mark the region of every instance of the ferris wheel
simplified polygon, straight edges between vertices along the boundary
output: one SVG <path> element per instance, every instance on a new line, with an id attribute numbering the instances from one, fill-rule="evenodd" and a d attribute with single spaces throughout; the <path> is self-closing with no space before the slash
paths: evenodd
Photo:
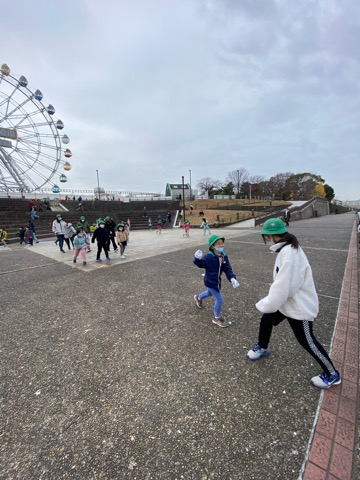
<path id="1" fill-rule="evenodd" d="M 0 188 L 8 192 L 33 192 L 45 186 L 51 188 L 56 193 L 60 190 L 57 184 L 59 182 L 63 183 L 67 181 L 66 175 L 60 170 L 71 171 L 71 164 L 67 161 L 72 155 L 72 151 L 65 146 L 70 142 L 69 136 L 61 133 L 64 127 L 63 121 L 54 119 L 55 109 L 52 105 L 45 106 L 42 101 L 43 95 L 39 89 L 33 92 L 28 88 L 28 80 L 22 75 L 18 79 L 11 75 L 9 67 L 4 63 L 0 68 Z"/>

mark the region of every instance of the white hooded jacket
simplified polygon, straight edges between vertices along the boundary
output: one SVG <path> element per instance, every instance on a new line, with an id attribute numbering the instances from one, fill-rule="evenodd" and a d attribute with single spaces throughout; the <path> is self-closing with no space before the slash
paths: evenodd
<path id="1" fill-rule="evenodd" d="M 272 313 L 279 310 L 285 316 L 293 319 L 313 321 L 317 315 L 319 310 L 318 298 L 315 287 L 311 268 L 307 258 L 301 247 L 295 249 L 290 245 L 286 245 L 282 242 L 271 246 L 270 250 L 274 252 L 281 248 L 277 256 L 274 267 L 273 276 L 274 281 L 271 286 L 268 295 L 256 304 L 256 308 L 263 313 Z"/>
<path id="2" fill-rule="evenodd" d="M 52 226 L 52 230 L 55 235 L 65 235 L 67 228 L 67 223 L 63 220 L 58 221 L 56 218 L 53 222 Z"/>

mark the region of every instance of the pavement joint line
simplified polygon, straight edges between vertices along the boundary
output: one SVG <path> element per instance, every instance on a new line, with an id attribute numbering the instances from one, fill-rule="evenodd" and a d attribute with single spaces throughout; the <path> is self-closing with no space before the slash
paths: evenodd
<path id="1" fill-rule="evenodd" d="M 313 250 L 328 251 L 339 252 L 343 252 L 348 253 L 348 250 L 343 249 L 339 249 L 325 248 L 317 247 L 305 246 L 307 247 L 302 247 L 304 251 L 305 250 Z"/>
<path id="2" fill-rule="evenodd" d="M 327 298 L 337 300 L 341 299 L 339 298 L 341 297 L 336 297 L 322 294 L 318 293 L 318 296 L 323 298 Z"/>
<path id="3" fill-rule="evenodd" d="M 15 273 L 25 271 L 41 268 L 48 266 L 52 266 L 61 263 L 61 262 L 56 261 L 54 262 L 41 265 L 31 266 L 24 268 L 15 270 L 11 270 L 3 272 L 0 272 L 0 275 L 3 275 Z"/>

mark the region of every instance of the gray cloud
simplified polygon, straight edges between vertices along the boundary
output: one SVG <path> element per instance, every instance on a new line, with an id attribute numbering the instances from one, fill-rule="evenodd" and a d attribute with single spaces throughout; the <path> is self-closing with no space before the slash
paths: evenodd
<path id="1" fill-rule="evenodd" d="M 0 62 L 7 62 L 15 75 L 26 75 L 33 89 L 42 88 L 45 101 L 54 104 L 71 140 L 73 170 L 69 175 L 69 187 L 95 187 L 97 168 L 104 187 L 144 191 L 163 191 L 167 182 L 176 182 L 191 169 L 193 182 L 205 176 L 224 180 L 228 171 L 244 166 L 253 174 L 268 177 L 283 171 L 311 171 L 322 175 L 333 188 L 340 199 L 358 199 L 360 195 L 356 180 L 359 176 L 359 89 L 360 9 L 358 0 L 300 0 L 294 3 L 283 0 L 185 0 L 181 2 L 128 0 L 96 2 L 92 0 L 53 2 L 19 0 L 15 7 L 7 3 L 2 8 L 3 18 L 15 18 L 1 26 L 10 47 Z"/>

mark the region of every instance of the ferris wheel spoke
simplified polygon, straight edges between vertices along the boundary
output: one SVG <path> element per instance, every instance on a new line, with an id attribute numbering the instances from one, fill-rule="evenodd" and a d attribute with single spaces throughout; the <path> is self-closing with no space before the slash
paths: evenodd
<path id="1" fill-rule="evenodd" d="M 71 170 L 71 165 L 64 160 L 72 155 L 70 150 L 63 150 L 63 145 L 69 143 L 68 136 L 60 133 L 64 126 L 63 122 L 53 117 L 56 109 L 50 104 L 46 107 L 42 100 L 44 95 L 38 90 L 33 92 L 27 87 L 28 83 L 24 76 L 17 78 L 10 75 L 10 69 L 4 63 L 1 67 L 0 80 L 0 126 L 9 131 L 1 145 L 7 144 L 6 148 L 0 146 L 0 165 L 2 176 L 0 174 L 0 184 L 8 188 L 30 192 L 41 188 L 47 184 L 53 185 L 51 180 L 61 165 L 66 166 L 66 171 Z M 66 176 L 62 174 L 62 181 L 67 181 Z"/>
<path id="2" fill-rule="evenodd" d="M 60 148 L 53 145 L 49 145 L 39 142 L 28 141 L 26 142 L 19 142 L 17 146 L 14 148 L 24 151 L 37 151 L 39 150 L 44 151 L 48 150 L 55 151 L 56 151 Z"/>
<path id="3" fill-rule="evenodd" d="M 17 167 L 14 163 L 11 158 L 4 150 L 5 149 L 0 148 L 0 158 L 2 161 L 6 169 L 12 176 L 17 183 L 18 183 L 19 187 L 27 191 L 29 187 L 28 186 L 25 182 L 20 172 Z"/>
<path id="4" fill-rule="evenodd" d="M 30 161 L 32 165 L 35 161 L 39 164 L 40 164 L 45 168 L 51 168 L 51 164 L 47 162 L 46 164 L 43 160 L 48 159 L 53 161 L 53 155 L 48 154 L 45 152 L 26 151 L 22 150 L 18 150 L 17 152 L 19 156 L 21 156 L 25 162 L 29 162 Z M 60 163 L 60 159 L 58 162 L 53 162 L 53 164 Z"/>
<path id="5" fill-rule="evenodd" d="M 12 110 L 11 111 L 7 111 L 9 110 L 9 106 L 12 105 L 9 101 L 8 103 L 8 106 L 5 112 L 5 119 L 14 116 L 15 112 L 16 112 L 22 109 L 27 103 L 31 102 L 31 99 L 28 98 L 20 104 L 16 104 Z"/>
<path id="6" fill-rule="evenodd" d="M 15 164 L 22 167 L 27 169 L 32 167 L 35 163 L 37 160 L 37 156 L 33 156 L 25 152 L 20 152 L 18 151 L 16 156 L 12 157 L 14 164 Z"/>
<path id="7" fill-rule="evenodd" d="M 40 151 L 38 144 L 36 144 L 36 146 L 25 144 L 27 145 L 21 145 L 21 149 L 18 145 L 15 147 L 14 146 L 14 151 L 25 152 L 23 153 L 30 152 L 36 152 L 36 153 Z"/>

